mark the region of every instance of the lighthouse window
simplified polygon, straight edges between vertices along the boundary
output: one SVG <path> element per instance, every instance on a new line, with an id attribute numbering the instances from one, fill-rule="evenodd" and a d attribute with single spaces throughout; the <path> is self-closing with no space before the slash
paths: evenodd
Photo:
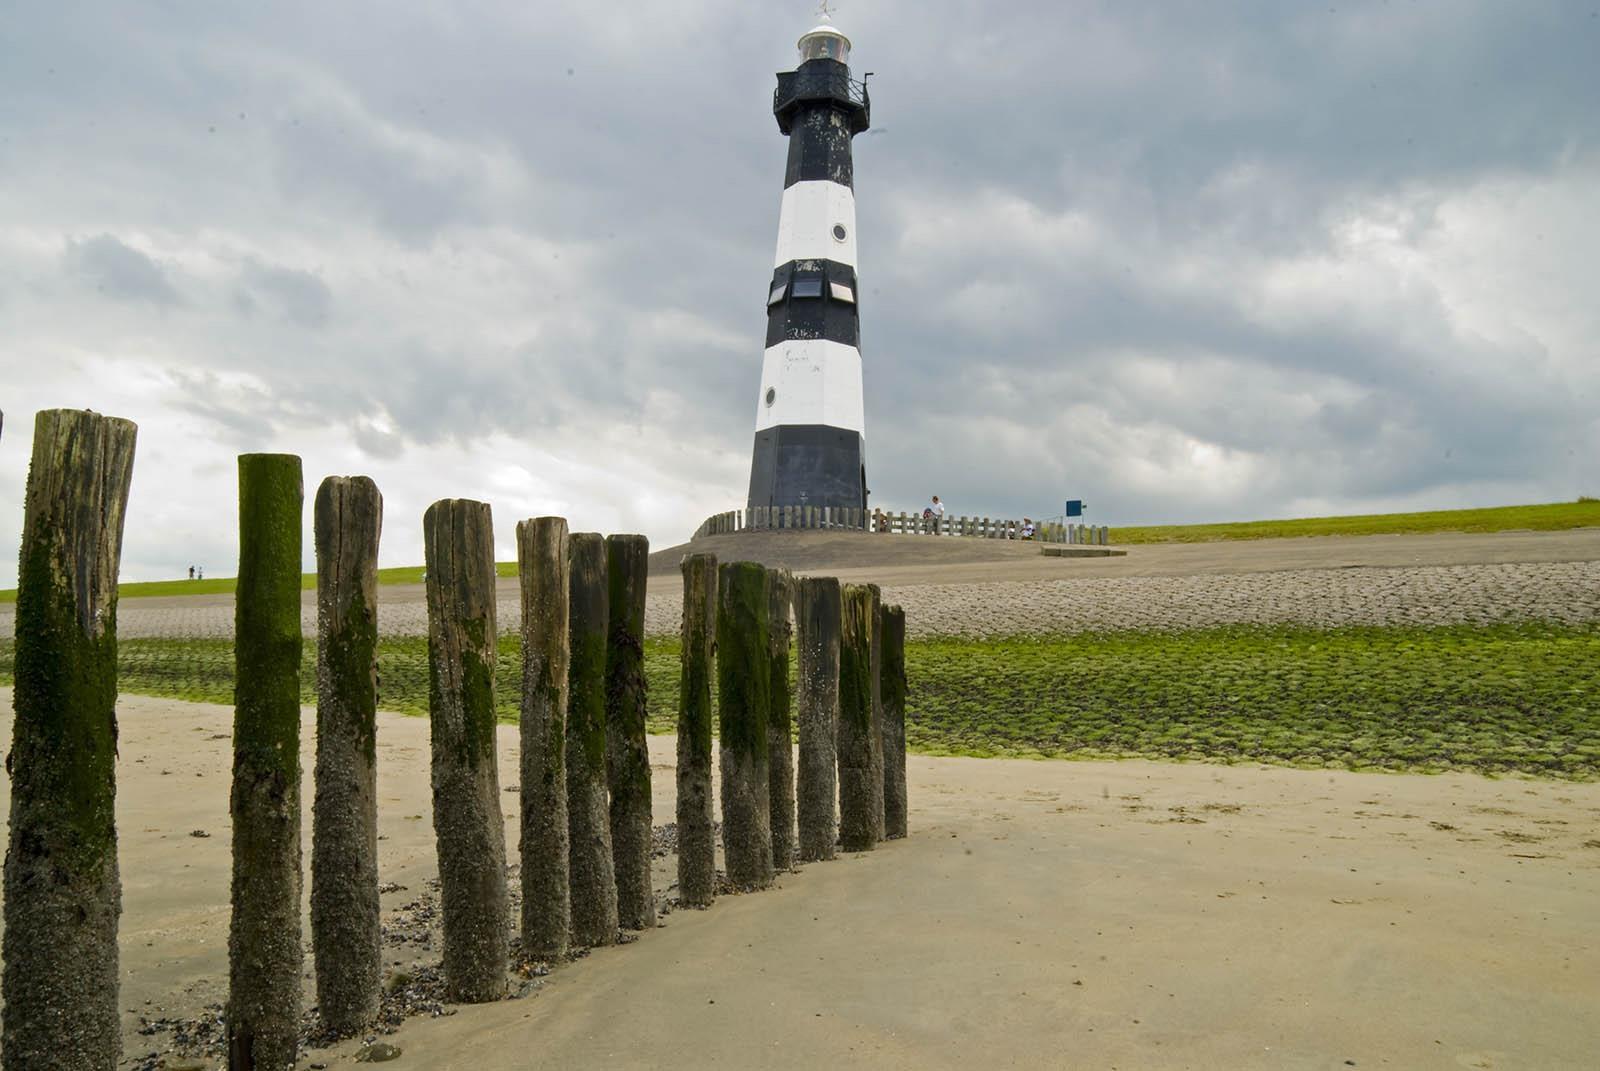
<path id="1" fill-rule="evenodd" d="M 796 298 L 820 298 L 823 294 L 821 276 L 802 276 L 794 279 L 793 283 L 792 296 Z"/>
<path id="2" fill-rule="evenodd" d="M 783 300 L 787 286 L 787 282 L 780 282 L 772 287 L 767 304 L 769 307 L 777 304 Z"/>
<path id="3" fill-rule="evenodd" d="M 854 292 L 852 287 L 844 283 L 830 281 L 830 293 L 833 300 L 849 303 L 855 303 Z"/>
<path id="4" fill-rule="evenodd" d="M 841 242 L 847 239 L 847 229 L 841 224 L 835 224 L 832 229 L 833 238 Z"/>
<path id="5" fill-rule="evenodd" d="M 769 407 L 774 404 L 776 396 L 775 388 L 771 388 L 769 387 L 765 394 L 765 404 Z"/>

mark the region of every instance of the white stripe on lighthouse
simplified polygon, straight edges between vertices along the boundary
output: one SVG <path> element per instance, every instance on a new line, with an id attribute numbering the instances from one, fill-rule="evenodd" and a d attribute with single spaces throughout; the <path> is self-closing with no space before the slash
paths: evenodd
<path id="1" fill-rule="evenodd" d="M 785 189 L 782 199 L 774 266 L 778 267 L 793 260 L 828 259 L 856 267 L 855 207 L 853 192 L 849 187 L 829 180 L 797 182 Z M 844 238 L 838 238 L 834 230 L 836 226 L 844 228 Z"/>
<path id="2" fill-rule="evenodd" d="M 820 339 L 783 341 L 765 350 L 756 418 L 756 431 L 784 425 L 824 425 L 864 433 L 861 357 L 855 347 Z M 766 401 L 771 390 L 773 401 Z"/>

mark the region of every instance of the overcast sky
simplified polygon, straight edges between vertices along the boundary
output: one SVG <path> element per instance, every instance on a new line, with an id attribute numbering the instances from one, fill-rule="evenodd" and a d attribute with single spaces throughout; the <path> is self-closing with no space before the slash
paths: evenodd
<path id="1" fill-rule="evenodd" d="M 135 419 L 141 428 L 122 567 L 128 580 L 235 571 L 236 453 L 283 450 L 304 456 L 307 500 L 328 473 L 370 473 L 386 495 L 383 564 L 421 562 L 421 512 L 440 496 L 490 500 L 503 559 L 519 517 L 564 513 L 578 530 L 644 531 L 658 547 L 681 541 L 705 515 L 744 504 L 786 143 L 769 113 L 774 71 L 794 66 L 793 40 L 815 20 L 813 4 L 712 0 L 619 4 L 461 0 L 446 4 L 57 1 L 10 8 L 0 38 L 0 586 L 12 585 L 34 411 L 81 406 Z M 872 87 L 874 129 L 856 140 L 869 486 L 876 505 L 908 510 L 938 492 L 956 513 L 1052 515 L 1069 496 L 1086 499 L 1096 524 L 1225 519 L 1570 499 L 1600 490 L 1600 2 L 1186 3 L 860 0 L 836 5 Z"/>

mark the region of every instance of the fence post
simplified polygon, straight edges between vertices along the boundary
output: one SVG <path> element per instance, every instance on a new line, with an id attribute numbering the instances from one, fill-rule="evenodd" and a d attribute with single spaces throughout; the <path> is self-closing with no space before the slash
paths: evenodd
<path id="1" fill-rule="evenodd" d="M 717 595 L 717 560 L 712 554 L 685 555 L 680 564 L 684 584 L 680 663 L 680 690 L 677 727 L 676 816 L 678 835 L 678 879 L 680 900 L 691 907 L 709 907 L 714 898 L 716 873 L 712 786 L 713 713 L 711 695 Z"/>
<path id="2" fill-rule="evenodd" d="M 738 562 L 719 566 L 719 602 L 716 622 L 723 835 L 726 873 L 731 884 L 747 888 L 766 888 L 773 879 L 770 824 L 767 722 L 770 703 L 766 570 L 754 562 Z"/>
<path id="3" fill-rule="evenodd" d="M 226 1017 L 230 1066 L 276 1068 L 294 1064 L 298 1042 L 302 954 L 300 918 L 301 876 L 300 660 L 301 656 L 300 589 L 303 495 L 300 458 L 291 455 L 249 454 L 238 457 L 240 558 L 236 591 L 234 759 L 230 809 L 233 818 L 232 911 L 230 926 L 230 982 Z"/>
<path id="4" fill-rule="evenodd" d="M 796 812 L 789 663 L 792 637 L 791 613 L 794 599 L 794 579 L 787 570 L 773 569 L 767 573 L 769 682 L 770 702 L 767 732 L 769 765 L 769 820 L 773 866 L 779 870 L 789 870 L 795 862 Z"/>
<path id="5" fill-rule="evenodd" d="M 377 859 L 376 771 L 377 635 L 377 561 L 382 520 L 382 498 L 373 480 L 363 477 L 329 477 L 320 484 L 314 504 L 314 537 L 318 571 L 317 720 L 313 815 L 311 919 L 318 1009 L 324 1026 L 344 1036 L 356 1033 L 376 1016 L 379 1005 L 382 959 Z"/>
<path id="6" fill-rule="evenodd" d="M 804 861 L 833 859 L 838 833 L 836 811 L 836 748 L 840 679 L 840 584 L 832 577 L 810 577 L 799 580 L 796 608 L 798 651 L 797 701 L 799 730 L 797 813 L 799 858 Z"/>
<path id="7" fill-rule="evenodd" d="M 907 836 L 906 736 L 905 713 L 906 683 L 905 660 L 905 615 L 901 606 L 884 606 L 881 611 L 881 653 L 880 692 L 881 697 L 884 804 L 883 808 L 885 837 L 892 839 Z"/>
<path id="8" fill-rule="evenodd" d="M 112 1071 L 121 1059 L 117 929 L 121 906 L 115 819 L 115 782 L 117 671 L 116 591 L 124 520 L 137 431 L 133 422 L 75 410 L 44 410 L 37 415 L 26 491 L 16 611 L 9 845 L 4 869 L 3 1066 L 9 1071 L 52 1066 Z"/>
<path id="9" fill-rule="evenodd" d="M 879 671 L 879 594 L 876 585 L 849 585 L 843 589 L 840 652 L 840 711 L 838 735 L 838 768 L 840 807 L 840 846 L 847 851 L 869 851 L 883 836 L 883 778 Z"/>
<path id="10" fill-rule="evenodd" d="M 442 958 L 446 990 L 453 1001 L 484 1002 L 503 996 L 508 962 L 508 897 L 505 880 L 505 846 L 496 757 L 495 675 L 497 651 L 495 571 L 491 513 L 488 503 L 447 498 L 431 505 L 424 515 L 426 582 L 429 626 L 430 710 L 434 826 L 436 833 L 443 932 Z"/>
<path id="11" fill-rule="evenodd" d="M 551 961 L 567 955 L 571 921 L 570 902 L 567 795 L 564 761 L 569 660 L 568 608 L 569 598 L 568 525 L 563 517 L 542 517 L 522 521 L 516 527 L 522 611 L 522 691 L 520 713 L 520 848 L 522 889 L 521 928 L 523 955 Z"/>
<path id="12" fill-rule="evenodd" d="M 616 943 L 618 924 L 618 904 L 608 812 L 606 768 L 606 655 L 608 624 L 608 591 L 606 549 L 603 537 L 595 533 L 573 533 L 569 540 L 570 581 L 569 594 L 569 678 L 565 765 L 567 774 L 572 941 L 584 947 Z"/>
<path id="13" fill-rule="evenodd" d="M 643 645 L 649 546 L 644 535 L 613 535 L 606 538 L 609 595 L 607 656 L 606 763 L 610 797 L 610 819 L 619 925 L 636 930 L 654 926 L 656 918 L 650 872 L 652 819 L 651 776 L 646 728 L 647 706 Z"/>

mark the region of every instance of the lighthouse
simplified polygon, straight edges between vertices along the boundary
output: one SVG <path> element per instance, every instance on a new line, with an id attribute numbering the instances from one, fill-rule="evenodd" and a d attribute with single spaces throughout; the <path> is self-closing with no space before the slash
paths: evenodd
<path id="1" fill-rule="evenodd" d="M 863 382 L 859 340 L 857 244 L 851 139 L 869 127 L 869 102 L 865 81 L 852 80 L 848 64 L 851 44 L 824 12 L 821 23 L 800 38 L 798 69 L 780 74 L 772 105 L 780 131 L 790 139 L 773 274 L 766 298 L 767 331 L 758 396 L 748 506 L 866 507 Z"/>

